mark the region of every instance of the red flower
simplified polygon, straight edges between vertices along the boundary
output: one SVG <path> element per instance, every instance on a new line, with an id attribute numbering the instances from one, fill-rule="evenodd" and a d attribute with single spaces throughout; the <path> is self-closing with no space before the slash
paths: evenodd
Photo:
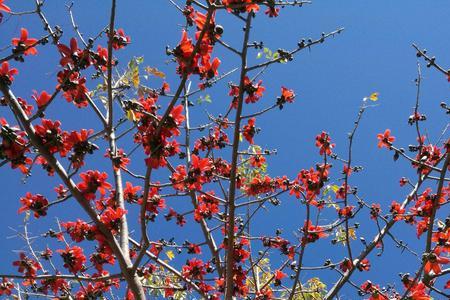
<path id="1" fill-rule="evenodd" d="M 361 285 L 361 290 L 366 293 L 370 294 L 372 296 L 367 300 L 388 300 L 391 299 L 382 293 L 380 288 L 379 285 L 373 285 L 371 281 L 367 281 Z"/>
<path id="2" fill-rule="evenodd" d="M 194 211 L 194 217 L 195 221 L 199 222 L 205 218 L 210 220 L 213 216 L 213 215 L 218 213 L 219 211 L 219 201 L 218 199 L 214 197 L 214 191 L 210 191 L 205 194 L 202 194 L 197 197 L 198 203 L 197 207 Z"/>
<path id="3" fill-rule="evenodd" d="M 51 97 L 52 96 L 45 91 L 42 91 L 40 95 L 38 95 L 37 91 L 35 91 L 32 97 L 36 102 L 39 109 L 40 108 L 44 106 L 50 101 Z"/>
<path id="4" fill-rule="evenodd" d="M 61 88 L 64 92 L 64 96 L 67 102 L 73 102 L 78 108 L 87 107 L 88 103 L 88 95 L 87 97 L 88 90 L 85 85 L 86 81 L 86 77 L 80 77 L 80 74 L 77 72 L 71 72 L 67 70 L 59 71 L 57 77 L 59 84 L 57 88 Z"/>
<path id="5" fill-rule="evenodd" d="M 324 132 L 320 133 L 322 134 L 316 136 L 316 148 L 317 146 L 320 150 L 320 155 L 324 155 L 326 152 L 326 155 L 331 155 L 332 153 L 332 149 L 334 148 L 335 144 L 332 144 L 329 136 L 328 133 Z"/>
<path id="6" fill-rule="evenodd" d="M 245 103 L 256 103 L 263 95 L 264 90 L 265 92 L 265 87 L 261 86 L 262 82 L 262 80 L 260 80 L 257 84 L 253 84 L 251 80 L 246 76 L 245 75 L 244 82 L 244 90 L 248 95 L 245 99 Z"/>
<path id="7" fill-rule="evenodd" d="M 276 270 L 274 274 L 274 277 L 275 281 L 274 285 L 277 286 L 281 285 L 281 280 L 286 277 L 287 277 L 287 274 L 284 273 L 280 270 Z"/>
<path id="8" fill-rule="evenodd" d="M 30 210 L 34 212 L 34 217 L 39 218 L 41 216 L 45 216 L 47 215 L 48 205 L 49 203 L 47 199 L 43 196 L 39 194 L 33 195 L 29 192 L 27 192 L 25 197 L 21 198 L 20 201 L 22 203 L 22 207 L 19 208 L 18 213 L 22 213 L 22 212 Z"/>
<path id="9" fill-rule="evenodd" d="M 31 165 L 32 161 L 31 158 L 26 157 L 25 153 L 30 151 L 27 145 L 27 141 L 23 138 L 26 136 L 24 132 L 19 131 L 16 127 L 10 127 L 5 119 L 0 118 L 0 136 L 2 139 L 0 146 L 0 156 L 7 158 L 11 161 L 11 165 L 13 169 L 18 168 L 25 174 L 29 172 L 26 165 Z"/>
<path id="10" fill-rule="evenodd" d="M 266 159 L 262 154 L 261 156 L 260 151 L 258 151 L 258 154 L 252 155 L 249 160 L 250 164 L 254 167 L 256 168 L 260 168 L 266 161 Z"/>
<path id="11" fill-rule="evenodd" d="M 393 215 L 395 221 L 401 220 L 401 217 L 402 219 L 404 212 L 405 214 L 405 209 L 401 207 L 401 204 L 395 201 L 394 200 L 391 204 L 391 208 L 390 211 Z"/>
<path id="12" fill-rule="evenodd" d="M 131 38 L 128 36 L 126 36 L 123 29 L 119 29 L 116 31 L 114 31 L 113 39 L 112 44 L 113 48 L 116 50 L 123 48 L 128 45 L 131 41 Z"/>
<path id="13" fill-rule="evenodd" d="M 113 164 L 114 170 L 125 169 L 127 168 L 125 167 L 129 164 L 130 160 L 127 156 L 123 149 L 117 149 L 117 152 L 115 156 L 111 159 Z M 105 157 L 111 157 L 111 154 L 110 149 L 108 149 L 105 155 Z"/>
<path id="14" fill-rule="evenodd" d="M 324 232 L 324 229 L 320 226 L 314 226 L 311 221 L 308 221 L 308 224 L 306 221 L 302 230 L 305 234 L 302 238 L 302 242 L 303 244 L 310 243 L 314 242 L 321 238 L 325 238 L 329 235 Z"/>
<path id="15" fill-rule="evenodd" d="M 428 295 L 427 290 L 427 289 L 424 283 L 422 282 L 417 283 L 411 286 L 412 280 L 408 280 L 405 284 L 406 289 L 407 288 L 409 287 L 409 292 L 407 295 L 407 299 L 416 300 L 431 300 L 432 298 Z"/>
<path id="16" fill-rule="evenodd" d="M 64 263 L 64 267 L 68 269 L 70 272 L 75 273 L 82 271 L 84 268 L 83 264 L 86 262 L 86 257 L 84 256 L 82 248 L 81 248 L 77 246 L 72 246 L 74 247 L 68 247 L 64 250 L 61 249 L 56 251 L 60 253 L 60 254 L 63 259 Z"/>
<path id="17" fill-rule="evenodd" d="M 100 217 L 101 222 L 110 230 L 114 233 L 118 231 L 119 230 L 120 220 L 127 212 L 127 211 L 119 207 L 118 207 L 114 209 L 110 207 L 108 207 L 102 214 Z"/>
<path id="18" fill-rule="evenodd" d="M 257 131 L 256 132 L 255 121 L 257 119 L 253 118 L 250 118 L 247 125 L 244 125 L 243 130 L 243 135 L 247 141 L 251 144 L 253 144 L 254 143 L 253 138 Z"/>
<path id="19" fill-rule="evenodd" d="M 190 254 L 200 254 L 202 253 L 201 250 L 200 246 L 196 245 L 198 244 L 188 243 L 187 247 L 188 247 L 187 253 L 188 252 Z"/>
<path id="20" fill-rule="evenodd" d="M 12 291 L 13 288 L 14 290 L 14 285 L 12 282 L 5 278 L 4 277 L 1 283 L 0 281 L 0 296 L 4 295 L 9 296 L 11 295 Z M 1 9 L 1 3 L 0 4 L 0 11 Z M 3 1 L 1 0 L 0 0 L 0 2 Z"/>
<path id="21" fill-rule="evenodd" d="M 42 288 L 45 294 L 47 294 L 49 288 L 56 295 L 59 291 L 63 292 L 68 290 L 69 289 L 69 285 L 67 281 L 61 278 L 49 278 L 51 279 L 47 279 L 41 280 Z"/>
<path id="22" fill-rule="evenodd" d="M 11 85 L 11 84 L 14 80 L 14 75 L 18 74 L 18 70 L 14 68 L 10 69 L 9 70 L 9 65 L 8 61 L 4 61 L 6 62 L 3 62 L 0 68 L 0 81 L 7 85 Z"/>
<path id="23" fill-rule="evenodd" d="M 450 258 L 448 257 L 440 256 L 436 253 L 433 253 L 428 256 L 427 262 L 425 263 L 424 270 L 425 273 L 431 275 L 439 275 L 442 271 L 441 265 L 444 264 L 449 264 L 450 262 Z"/>
<path id="24" fill-rule="evenodd" d="M 402 187 L 408 183 L 409 181 L 407 178 L 403 177 L 402 177 L 399 182 L 400 186 Z"/>
<path id="25" fill-rule="evenodd" d="M 131 182 L 126 182 L 126 185 L 124 190 L 123 191 L 124 195 L 124 199 L 129 203 L 136 203 L 139 197 L 137 193 L 143 188 L 140 186 L 136 186 L 134 187 Z"/>
<path id="26" fill-rule="evenodd" d="M 78 48 L 77 40 L 73 37 L 70 41 L 70 47 L 63 44 L 58 44 L 57 47 L 62 56 L 63 56 L 60 61 L 61 66 L 71 65 L 73 67 L 77 66 L 78 68 L 85 69 L 91 64 L 89 52 L 82 50 Z"/>
<path id="27" fill-rule="evenodd" d="M 79 131 L 81 132 L 73 131 L 69 134 L 65 135 L 64 143 L 65 143 L 66 152 L 72 151 L 71 155 L 70 155 L 69 159 L 73 165 L 74 168 L 78 169 L 84 165 L 84 158 L 87 153 L 92 154 L 94 150 L 98 150 L 98 147 L 88 141 L 89 136 L 93 133 L 92 129 L 88 130 L 82 129 Z"/>
<path id="28" fill-rule="evenodd" d="M 204 264 L 202 260 L 196 258 L 192 258 L 194 259 L 189 260 L 186 265 L 182 267 L 182 273 L 183 277 L 191 279 L 203 280 L 203 276 L 206 274 L 206 270 L 207 264 Z"/>
<path id="29" fill-rule="evenodd" d="M 353 264 L 351 260 L 347 258 L 345 258 L 340 264 L 339 266 L 340 270 L 344 271 L 342 272 L 347 272 L 347 271 L 352 269 L 353 268 Z"/>
<path id="30" fill-rule="evenodd" d="M 269 16 L 270 17 L 277 17 L 279 14 L 279 10 L 281 9 L 273 7 L 268 7 L 266 11 L 265 10 L 265 14 Z"/>
<path id="31" fill-rule="evenodd" d="M 37 50 L 34 46 L 39 41 L 36 39 L 28 38 L 28 32 L 25 28 L 21 28 L 21 33 L 20 38 L 13 38 L 12 41 L 12 45 L 16 47 L 14 48 L 13 52 L 16 53 L 22 53 L 26 55 L 35 55 L 37 54 Z M 1 11 L 1 7 L 0 5 L 0 9 Z"/>
<path id="32" fill-rule="evenodd" d="M 385 147 L 389 149 L 392 145 L 392 144 L 395 140 L 395 137 L 391 136 L 391 131 L 388 129 L 386 129 L 384 133 L 381 134 L 381 133 L 377 135 L 378 140 L 379 140 L 378 144 L 378 148 L 380 148 Z"/>
<path id="33" fill-rule="evenodd" d="M 93 240 L 95 236 L 96 232 L 96 230 L 95 226 L 89 224 L 79 219 L 75 222 L 71 222 L 61 223 L 62 227 L 66 229 L 67 233 L 69 234 L 73 241 L 77 242 L 78 243 L 86 239 L 89 240 Z"/>
<path id="34" fill-rule="evenodd" d="M 370 265 L 371 267 L 369 260 L 366 258 L 364 259 L 359 262 L 358 261 L 357 267 L 359 271 L 369 271 L 370 269 Z"/>
<path id="35" fill-rule="evenodd" d="M 41 125 L 35 125 L 36 134 L 40 139 L 41 141 L 46 147 L 50 153 L 62 152 L 64 157 L 65 150 L 63 142 L 62 132 L 60 128 L 61 122 L 57 121 L 54 122 L 50 120 L 46 119 L 41 119 Z"/>
<path id="36" fill-rule="evenodd" d="M 341 217 L 350 218 L 353 214 L 353 212 L 354 206 L 347 206 L 338 210 L 338 214 L 340 218 Z"/>
<path id="37" fill-rule="evenodd" d="M 9 13 L 11 12 L 10 8 L 3 3 L 4 1 L 5 0 L 0 0 L 0 11 L 3 11 Z"/>
<path id="38" fill-rule="evenodd" d="M 98 189 L 101 195 L 105 195 L 107 189 L 111 189 L 111 185 L 107 182 L 106 182 L 108 175 L 104 172 L 101 173 L 98 171 L 89 170 L 89 171 L 79 174 L 83 181 L 78 184 L 77 186 L 87 200 L 95 200 L 95 194 Z"/>
<path id="39" fill-rule="evenodd" d="M 281 89 L 281 96 L 277 98 L 277 103 L 276 103 L 279 107 L 281 110 L 286 102 L 291 103 L 294 101 L 295 95 L 294 91 L 282 86 Z"/>
<path id="40" fill-rule="evenodd" d="M 35 277 L 38 270 L 42 269 L 41 268 L 40 264 L 34 260 L 26 256 L 25 253 L 20 253 L 20 259 L 19 261 L 15 261 L 13 262 L 13 266 L 17 266 L 18 268 L 18 272 L 23 273 L 25 276 L 30 277 Z"/>

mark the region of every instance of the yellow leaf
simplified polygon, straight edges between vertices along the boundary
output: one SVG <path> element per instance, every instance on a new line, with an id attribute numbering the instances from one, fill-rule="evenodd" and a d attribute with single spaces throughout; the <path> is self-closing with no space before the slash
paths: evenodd
<path id="1" fill-rule="evenodd" d="M 132 70 L 132 74 L 131 79 L 134 87 L 137 88 L 139 87 L 140 80 L 139 75 L 139 69 L 137 67 Z"/>
<path id="2" fill-rule="evenodd" d="M 145 69 L 145 70 L 147 73 L 163 79 L 166 77 L 165 73 L 161 71 L 160 71 L 156 68 L 151 67 L 147 66 Z"/>
<path id="3" fill-rule="evenodd" d="M 348 236 L 354 240 L 356 240 L 357 237 L 356 236 L 355 229 L 353 228 L 349 228 Z"/>
<path id="4" fill-rule="evenodd" d="M 375 92 L 373 93 L 369 96 L 369 99 L 372 101 L 378 101 L 378 99 L 379 93 L 377 92 Z"/>
<path id="5" fill-rule="evenodd" d="M 137 119 L 133 111 L 131 110 L 127 110 L 126 112 L 126 116 L 128 119 L 129 120 L 132 122 L 138 121 L 137 120 Z"/>
<path id="6" fill-rule="evenodd" d="M 166 255 L 169 259 L 170 260 L 174 259 L 175 255 L 174 255 L 173 251 L 169 250 L 165 252 Z"/>

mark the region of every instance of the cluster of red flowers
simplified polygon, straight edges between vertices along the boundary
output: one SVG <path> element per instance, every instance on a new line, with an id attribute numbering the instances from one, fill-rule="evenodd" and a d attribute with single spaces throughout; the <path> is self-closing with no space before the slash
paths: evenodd
<path id="1" fill-rule="evenodd" d="M 64 90 L 64 96 L 68 102 L 73 102 L 78 108 L 87 107 L 89 99 L 88 90 L 86 86 L 86 77 L 83 77 L 80 71 L 92 66 L 98 69 L 105 70 L 108 62 L 108 50 L 99 45 L 96 53 L 88 48 L 84 49 L 79 49 L 77 39 L 72 38 L 68 46 L 61 43 L 57 45 L 59 51 L 62 57 L 60 61 L 60 64 L 64 69 L 57 73 L 57 79 L 59 84 L 56 88 Z M 122 48 L 129 44 L 130 38 L 126 36 L 123 30 L 119 29 L 118 31 L 115 31 L 112 37 L 112 44 L 114 49 L 117 50 Z"/>
<path id="2" fill-rule="evenodd" d="M 247 94 L 244 99 L 245 103 L 249 104 L 250 103 L 254 103 L 258 102 L 263 95 L 264 90 L 265 92 L 265 87 L 262 86 L 262 80 L 259 80 L 258 83 L 253 83 L 249 77 L 245 76 L 243 84 L 243 93 Z M 240 89 L 239 85 L 230 84 L 230 90 L 229 95 L 233 97 L 232 104 L 230 105 L 234 108 L 237 108 L 239 96 L 240 96 Z"/>
<path id="3" fill-rule="evenodd" d="M 209 267 L 209 263 L 205 263 L 201 260 L 196 258 L 194 258 L 187 261 L 186 265 L 184 265 L 182 269 L 182 273 L 183 277 L 190 279 L 201 280 L 203 280 L 205 275 L 207 274 L 207 270 Z"/>
<path id="4" fill-rule="evenodd" d="M 166 204 L 164 199 L 159 195 L 159 189 L 156 187 L 152 187 L 149 189 L 149 193 L 148 198 L 146 202 L 146 212 L 150 213 L 150 215 L 148 218 L 152 221 L 154 221 L 154 218 L 159 214 L 159 210 L 166 208 Z M 138 204 L 141 205 L 143 204 L 143 198 L 138 199 Z"/>
<path id="5" fill-rule="evenodd" d="M 66 150 L 68 151 L 72 150 L 72 154 L 68 157 L 72 164 L 75 169 L 81 168 L 84 164 L 84 158 L 86 154 L 92 154 L 94 150 L 96 150 L 99 148 L 97 146 L 89 142 L 89 137 L 93 132 L 93 130 L 82 129 L 78 132 L 73 130 L 71 133 L 66 133 L 64 136 L 65 139 L 64 142 L 66 146 Z"/>
<path id="6" fill-rule="evenodd" d="M 204 14 L 198 11 L 195 11 L 193 7 L 189 5 L 187 5 L 184 11 L 188 22 L 188 25 L 193 26 L 195 22 L 197 31 L 195 35 L 197 42 L 195 45 L 189 37 L 186 30 L 183 31 L 181 40 L 177 46 L 172 52 L 178 63 L 177 73 L 182 76 L 194 74 L 199 75 L 200 79 L 210 79 L 218 75 L 218 68 L 221 62 L 218 58 L 210 59 L 213 51 L 215 40 L 219 38 L 221 33 L 218 29 L 218 26 L 215 25 L 214 14 L 208 17 Z"/>
<path id="7" fill-rule="evenodd" d="M 324 228 L 320 226 L 313 225 L 311 221 L 305 222 L 303 229 L 302 230 L 304 234 L 301 240 L 302 244 L 312 243 L 320 239 L 320 238 L 324 238 L 328 236 L 328 234 L 326 233 Z"/>
<path id="8" fill-rule="evenodd" d="M 28 171 L 27 165 L 31 165 L 32 159 L 26 156 L 26 153 L 30 151 L 27 145 L 26 136 L 25 132 L 21 131 L 17 128 L 10 126 L 4 118 L 0 118 L 0 137 L 2 138 L 0 146 L 0 159 L 8 159 L 11 163 L 12 169 L 19 168 L 23 173 L 27 173 Z"/>
<path id="9" fill-rule="evenodd" d="M 316 199 L 324 185 L 324 184 L 328 179 L 330 164 L 324 165 L 318 165 L 315 171 L 312 167 L 308 170 L 304 169 L 299 172 L 296 179 L 292 183 L 290 186 L 290 194 L 296 196 L 296 198 L 300 198 L 303 194 L 305 196 L 307 201 L 312 205 L 316 206 L 319 208 L 323 208 L 323 203 L 316 200 Z"/>
<path id="10" fill-rule="evenodd" d="M 198 222 L 199 222 L 204 219 L 210 219 L 216 214 L 219 212 L 219 201 L 218 199 L 214 197 L 214 191 L 210 191 L 205 194 L 201 194 L 197 196 L 197 200 L 198 202 L 197 206 L 194 211 L 194 219 Z"/>
<path id="11" fill-rule="evenodd" d="M 215 126 L 217 127 L 214 127 L 213 132 L 208 135 L 208 137 L 202 137 L 198 139 L 195 143 L 193 152 L 197 155 L 199 151 L 204 151 L 208 150 L 209 151 L 213 149 L 221 149 L 225 147 L 229 142 L 228 136 L 219 126 Z"/>
<path id="12" fill-rule="evenodd" d="M 100 172 L 96 170 L 90 170 L 80 174 L 82 180 L 77 186 L 80 191 L 83 195 L 86 200 L 94 200 L 96 197 L 96 192 L 99 191 L 101 195 L 105 195 L 106 191 L 107 190 L 111 189 L 111 185 L 107 181 L 108 175 L 104 172 Z"/>
<path id="13" fill-rule="evenodd" d="M 24 252 L 20 253 L 20 260 L 16 261 L 13 262 L 13 266 L 17 266 L 18 268 L 18 272 L 23 274 L 28 277 L 32 278 L 36 276 L 38 270 L 41 270 L 41 265 L 36 261 L 35 260 L 28 257 L 27 257 Z"/>
<path id="14" fill-rule="evenodd" d="M 79 243 L 86 239 L 88 240 L 92 240 L 94 239 L 96 234 L 97 234 L 97 230 L 95 226 L 89 224 L 79 219 L 77 221 L 73 222 L 69 222 L 61 223 L 61 225 L 75 242 Z"/>
<path id="15" fill-rule="evenodd" d="M 68 247 L 64 250 L 61 250 L 63 249 L 57 251 L 61 256 L 64 262 L 64 267 L 74 274 L 84 270 L 84 263 L 86 262 L 86 258 L 83 252 L 82 248 L 81 248 L 77 246 L 71 246 L 73 247 Z"/>
<path id="16" fill-rule="evenodd" d="M 156 169 L 167 165 L 166 159 L 175 155 L 180 152 L 179 145 L 177 141 L 169 141 L 169 138 L 180 135 L 179 127 L 185 119 L 182 113 L 183 109 L 182 105 L 174 106 L 170 112 L 164 120 L 164 124 L 161 124 L 162 117 L 156 115 L 158 108 L 156 104 L 158 97 L 157 93 L 152 93 L 147 97 L 141 97 L 137 102 L 129 103 L 129 108 L 134 112 L 137 119 L 139 120 L 138 131 L 135 135 L 134 142 L 142 145 L 147 156 L 146 162 L 147 166 Z"/>
<path id="17" fill-rule="evenodd" d="M 33 195 L 29 192 L 27 192 L 25 197 L 22 197 L 20 200 L 22 207 L 19 208 L 18 213 L 21 213 L 27 211 L 31 211 L 33 212 L 35 217 L 38 218 L 41 216 L 46 216 L 48 208 L 49 202 L 45 197 L 39 194 Z"/>
<path id="18" fill-rule="evenodd" d="M 422 174 L 428 174 L 431 172 L 431 168 L 428 166 L 436 166 L 440 161 L 442 157 L 442 149 L 445 153 L 445 149 L 444 149 L 432 144 L 427 145 L 423 145 L 420 147 L 415 159 L 417 161 L 412 162 L 412 166 L 418 170 Z M 423 141 L 426 137 L 422 137 Z"/>
<path id="19" fill-rule="evenodd" d="M 256 129 L 255 124 L 256 119 L 254 118 L 250 118 L 247 124 L 243 126 L 242 133 L 242 134 L 247 141 L 251 144 L 255 143 L 253 139 L 258 130 Z"/>
<path id="20" fill-rule="evenodd" d="M 127 211 L 119 207 L 116 208 L 108 207 L 103 212 L 100 217 L 101 222 L 113 233 L 117 233 L 120 224 L 120 220 L 127 212 Z"/>
<path id="21" fill-rule="evenodd" d="M 212 166 L 211 162 L 209 158 L 201 158 L 196 155 L 191 155 L 191 165 L 188 172 L 186 170 L 186 166 L 182 165 L 177 166 L 176 171 L 172 174 L 171 179 L 174 188 L 181 191 L 188 190 L 201 190 L 203 185 L 211 180 L 212 174 L 211 172 Z"/>
<path id="22" fill-rule="evenodd" d="M 293 260 L 294 259 L 295 251 L 295 246 L 290 246 L 290 242 L 278 236 L 277 236 L 273 238 L 267 237 L 263 237 L 262 240 L 263 246 L 280 250 L 282 254 L 286 255 L 289 259 Z"/>

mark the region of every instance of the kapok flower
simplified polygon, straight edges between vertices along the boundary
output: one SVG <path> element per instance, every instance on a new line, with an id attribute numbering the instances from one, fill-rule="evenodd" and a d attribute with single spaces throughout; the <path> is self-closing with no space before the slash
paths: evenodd
<path id="1" fill-rule="evenodd" d="M 36 48 L 34 46 L 37 44 L 38 40 L 33 38 L 28 38 L 28 33 L 27 29 L 23 28 L 21 28 L 21 33 L 20 38 L 13 38 L 12 41 L 12 45 L 16 47 L 13 50 L 14 53 L 18 53 L 19 54 L 23 53 L 25 55 L 35 55 L 38 53 Z"/>
<path id="2" fill-rule="evenodd" d="M 392 145 L 392 144 L 395 140 L 395 137 L 391 136 L 391 132 L 390 129 L 386 129 L 384 133 L 381 133 L 377 135 L 378 140 L 379 140 L 378 144 L 378 148 L 381 148 L 385 147 L 389 149 Z"/>

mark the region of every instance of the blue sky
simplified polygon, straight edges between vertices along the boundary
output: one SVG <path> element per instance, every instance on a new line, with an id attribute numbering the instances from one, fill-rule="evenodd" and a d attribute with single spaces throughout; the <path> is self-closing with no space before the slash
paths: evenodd
<path id="1" fill-rule="evenodd" d="M 416 43 L 433 55 L 445 66 L 450 66 L 448 27 L 450 2 L 445 0 L 425 1 L 392 1 L 388 0 L 372 1 L 351 0 L 345 1 L 318 1 L 300 8 L 287 8 L 282 10 L 279 18 L 269 19 L 263 13 L 258 14 L 250 40 L 262 41 L 271 49 L 293 49 L 301 38 L 319 38 L 321 33 L 344 27 L 344 32 L 311 49 L 300 52 L 291 63 L 272 66 L 262 77 L 266 92 L 259 106 L 246 107 L 247 113 L 272 104 L 282 85 L 294 89 L 297 95 L 295 103 L 280 111 L 276 110 L 258 119 L 257 124 L 262 130 L 255 141 L 264 148 L 277 149 L 278 154 L 269 160 L 269 173 L 273 176 L 285 174 L 293 178 L 302 168 L 308 168 L 320 160 L 314 141 L 315 136 L 323 130 L 328 131 L 336 145 L 336 154 L 345 155 L 347 147 L 347 134 L 351 129 L 362 98 L 374 92 L 380 92 L 378 105 L 366 111 L 355 139 L 354 163 L 364 167 L 364 171 L 352 177 L 350 184 L 358 186 L 360 195 L 369 202 L 380 202 L 386 213 L 392 200 L 402 201 L 408 191 L 397 186 L 401 176 L 415 176 L 408 163 L 403 161 L 393 162 L 391 152 L 377 149 L 376 134 L 390 127 L 401 148 L 415 142 L 415 131 L 406 123 L 414 105 L 416 89 L 413 81 L 417 72 L 417 58 L 411 44 Z M 118 1 L 117 27 L 123 28 L 132 39 L 132 44 L 118 54 L 122 67 L 132 56 L 144 56 L 145 64 L 159 69 L 165 72 L 172 87 L 176 87 L 178 80 L 174 64 L 166 64 L 165 45 L 174 47 L 179 40 L 183 18 L 168 1 L 159 0 L 147 1 Z M 4 244 L 1 251 L 3 263 L 0 272 L 12 272 L 9 262 L 17 258 L 13 251 L 24 246 L 18 239 L 6 239 L 15 233 L 8 227 L 17 228 L 22 224 L 23 216 L 18 216 L 19 199 L 27 191 L 52 195 L 51 188 L 58 180 L 46 176 L 37 167 L 25 185 L 21 183 L 21 174 L 5 169 L 0 172 L 2 212 L 3 221 L 0 230 L 0 242 Z M 18 95 L 29 100 L 33 90 L 53 90 L 58 69 L 58 53 L 49 44 L 48 49 L 40 48 L 42 55 L 27 59 L 25 64 L 16 65 L 21 71 L 12 89 Z M 438 106 L 440 102 L 448 99 L 449 85 L 445 77 L 423 65 L 423 81 L 420 110 L 429 118 L 423 125 L 433 142 L 438 138 L 449 119 Z M 385 253 L 382 257 L 369 256 L 373 266 L 370 273 L 355 276 L 356 281 L 369 278 L 380 284 L 399 283 L 397 272 L 415 272 L 415 258 L 407 253 L 402 254 L 391 242 L 387 242 Z M 292 233 L 303 223 L 304 209 L 294 198 L 283 197 L 281 206 L 262 212 L 253 227 L 256 232 L 273 235 L 276 228 L 283 228 L 285 236 L 292 238 Z M 109 16 L 109 1 L 93 1 L 81 0 L 75 2 L 73 10 L 81 31 L 87 36 L 93 36 L 107 24 Z M 10 38 L 17 35 L 21 27 L 26 27 L 34 38 L 44 35 L 40 21 L 35 15 L 9 18 L 0 27 L 0 49 L 9 44 Z M 234 74 L 206 93 L 211 95 L 214 103 L 195 107 L 193 124 L 198 125 L 205 120 L 205 110 L 215 113 L 223 111 L 230 101 L 226 85 L 229 80 L 236 82 L 238 74 Z M 59 98 L 49 116 L 63 115 L 66 130 L 85 127 L 93 123 L 93 114 L 78 110 Z M 60 25 L 64 30 L 63 42 L 67 42 L 74 35 L 65 6 L 67 1 L 46 1 L 44 12 L 52 25 Z M 344 252 L 342 246 L 331 246 L 328 240 L 316 244 L 306 252 L 306 265 L 321 264 L 326 257 L 338 259 Z M 33 233 L 39 233 L 48 224 L 54 224 L 54 217 L 68 220 L 83 216 L 74 204 L 69 203 L 49 214 L 48 220 L 31 221 Z M 222 12 L 215 19 L 225 27 L 223 40 L 239 48 L 242 36 L 242 23 Z M 423 250 L 424 241 L 418 242 L 413 228 L 401 224 L 394 232 L 413 245 L 419 253 Z M 216 54 L 222 59 L 221 72 L 227 71 L 238 65 L 238 59 L 217 46 Z M 363 225 L 359 233 L 369 240 L 377 233 L 374 224 L 368 221 L 367 210 L 358 221 Z M 154 225 L 153 237 L 172 237 L 175 227 L 162 221 Z M 34 1 L 6 1 L 15 12 L 32 9 Z M 331 285 L 336 278 L 333 272 L 316 274 Z M 193 241 L 198 238 L 187 231 L 177 234 L 181 242 L 187 237 Z M 344 300 L 356 298 L 355 290 L 347 289 L 342 295 Z M 91 163 L 97 167 L 107 166 L 99 154 Z M 249 54 L 251 63 L 257 63 L 257 51 Z M 160 86 L 160 81 L 151 78 L 149 85 Z M 6 109 L 2 107 L 0 115 L 11 118 Z M 355 249 L 361 249 L 360 241 L 355 241 Z M 310 278 L 312 274 L 304 273 L 302 280 Z M 0 53 L 0 58 L 9 54 L 8 50 Z M 132 145 L 124 143 L 123 147 L 128 150 Z"/>

